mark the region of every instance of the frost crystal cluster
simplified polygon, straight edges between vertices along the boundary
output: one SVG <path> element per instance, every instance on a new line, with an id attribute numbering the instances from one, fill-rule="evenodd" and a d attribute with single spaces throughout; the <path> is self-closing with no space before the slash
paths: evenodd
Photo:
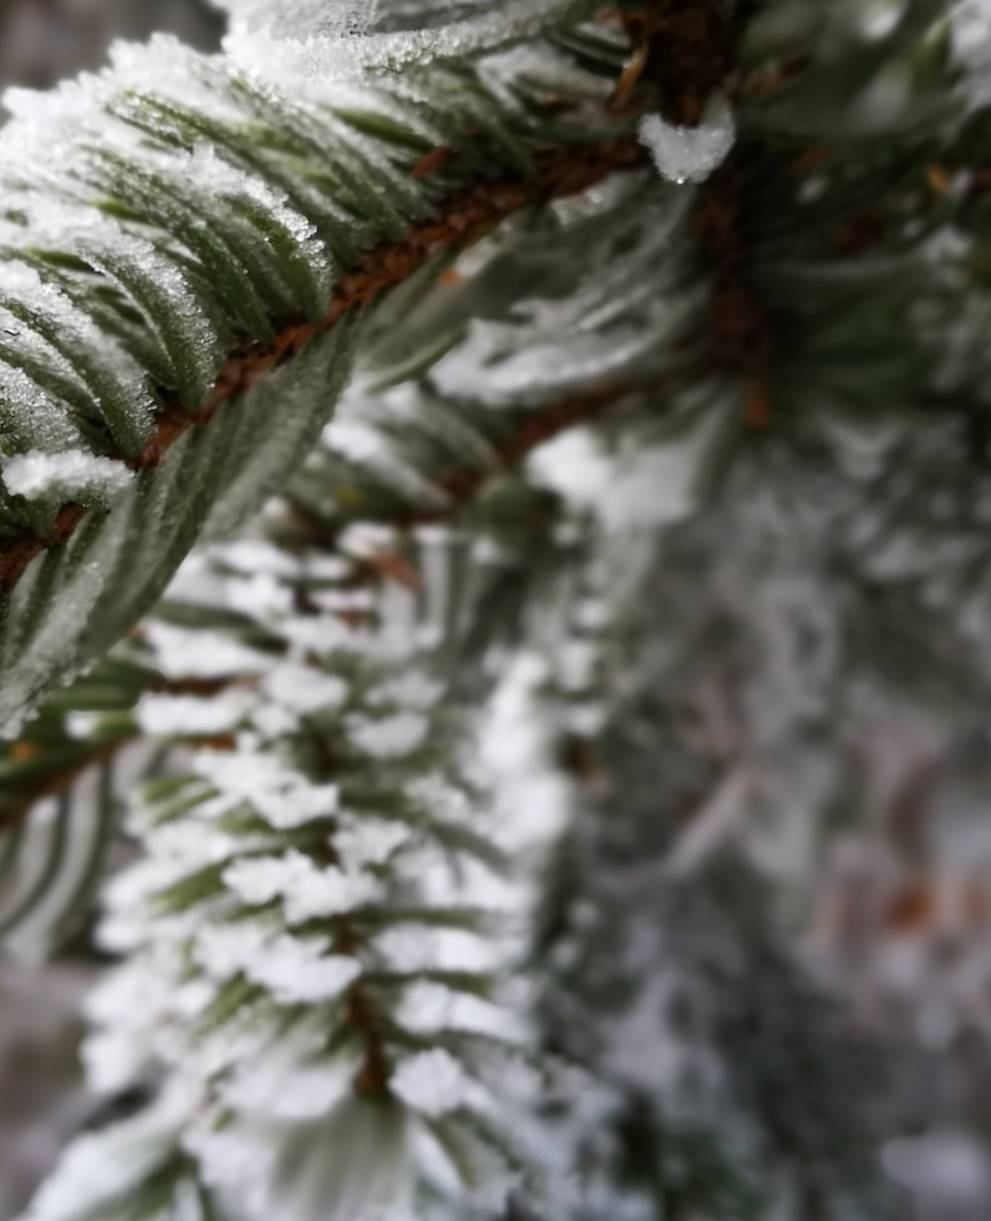
<path id="1" fill-rule="evenodd" d="M 979 1221 L 991 1214 L 991 1008 L 987 710 L 991 705 L 988 282 L 991 35 L 986 4 L 943 1 L 695 0 L 506 0 L 227 0 L 223 51 L 201 55 L 168 38 L 112 48 L 108 67 L 43 94 L 8 91 L 0 137 L 0 942 L 25 962 L 71 952 L 100 975 L 85 1008 L 86 1117 L 22 1221 Z"/>
<path id="2" fill-rule="evenodd" d="M 678 184 L 703 182 L 724 163 L 734 144 L 735 136 L 733 112 L 727 100 L 721 96 L 713 96 L 698 126 L 682 126 L 670 123 L 658 114 L 647 115 L 642 121 L 640 127 L 640 138 L 650 152 L 660 174 L 665 178 Z"/>

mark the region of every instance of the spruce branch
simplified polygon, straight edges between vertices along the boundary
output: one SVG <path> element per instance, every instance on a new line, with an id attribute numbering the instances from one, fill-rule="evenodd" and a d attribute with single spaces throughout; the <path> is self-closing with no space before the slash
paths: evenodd
<path id="1" fill-rule="evenodd" d="M 104 652 L 157 596 L 198 535 L 230 530 L 282 482 L 328 415 L 349 372 L 362 315 L 437 255 L 471 243 L 528 206 L 566 198 L 644 159 L 629 127 L 589 100 L 602 79 L 586 66 L 556 87 L 523 84 L 511 91 L 477 64 L 467 76 L 444 61 L 426 78 L 414 63 L 395 76 L 347 83 L 316 111 L 283 96 L 277 104 L 232 64 L 202 59 L 161 41 L 147 52 L 120 53 L 116 67 L 69 102 L 52 104 L 63 150 L 59 168 L 24 180 L 17 159 L 53 126 L 25 103 L 4 134 L 0 171 L 9 194 L 0 306 L 20 342 L 1 344 L 9 425 L 0 491 L 0 597 L 4 610 L 0 720 L 9 734 L 49 684 Z M 118 566 L 129 570 L 128 594 L 111 600 L 101 578 Z M 44 191 L 56 200 L 37 232 L 28 221 Z M 58 604 L 77 611 L 64 625 L 51 622 Z M 49 590 L 41 616 L 35 613 L 35 588 Z M 543 46 L 552 77 L 563 65 Z M 433 163 L 431 149 L 455 153 Z"/>
<path id="2" fill-rule="evenodd" d="M 118 452 L 109 455 L 135 471 L 156 467 L 178 440 L 191 429 L 207 425 L 219 410 L 253 387 L 258 379 L 302 351 L 314 338 L 332 329 L 348 313 L 371 305 L 384 293 L 400 284 L 442 253 L 466 248 L 523 208 L 577 195 L 618 171 L 637 168 L 644 163 L 645 150 L 635 142 L 621 140 L 567 150 L 552 150 L 537 157 L 538 169 L 532 180 L 494 182 L 468 189 L 450 200 L 438 216 L 415 227 L 404 240 L 362 255 L 357 268 L 343 276 L 326 313 L 317 323 L 297 323 L 281 331 L 269 345 L 259 345 L 228 359 L 202 409 L 192 412 L 176 404 L 164 406 L 154 434 L 138 455 L 132 458 Z M 50 548 L 64 544 L 80 526 L 88 510 L 79 504 L 67 504 L 58 510 L 54 530 L 45 538 L 32 537 L 0 541 L 0 591 L 12 589 L 33 560 Z"/>

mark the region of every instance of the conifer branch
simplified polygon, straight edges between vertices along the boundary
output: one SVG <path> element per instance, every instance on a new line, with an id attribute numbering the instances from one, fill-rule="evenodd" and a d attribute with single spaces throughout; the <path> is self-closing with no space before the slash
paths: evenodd
<path id="1" fill-rule="evenodd" d="M 381 246 L 363 256 L 357 267 L 342 279 L 323 318 L 315 323 L 296 324 L 283 329 L 271 345 L 255 345 L 230 357 L 202 409 L 191 413 L 176 403 L 167 406 L 150 441 L 135 459 L 117 456 L 135 471 L 153 468 L 159 464 L 175 443 L 193 428 L 207 424 L 222 407 L 253 387 L 257 379 L 302 351 L 313 338 L 329 331 L 349 312 L 368 307 L 388 291 L 402 283 L 441 252 L 470 245 L 517 212 L 536 203 L 578 195 L 614 172 L 638 167 L 644 160 L 644 149 L 632 140 L 612 140 L 589 147 L 549 151 L 541 157 L 538 172 L 531 179 L 483 184 L 453 196 L 437 217 L 417 226 L 400 242 Z M 85 507 L 70 502 L 59 511 L 53 532 L 46 538 L 20 538 L 0 545 L 0 593 L 13 589 L 31 562 L 48 549 L 68 542 L 88 512 Z"/>

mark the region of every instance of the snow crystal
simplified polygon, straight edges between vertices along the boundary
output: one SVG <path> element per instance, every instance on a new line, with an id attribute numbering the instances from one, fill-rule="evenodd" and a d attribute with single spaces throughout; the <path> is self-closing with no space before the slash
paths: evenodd
<path id="1" fill-rule="evenodd" d="M 218 863 L 252 848 L 254 837 L 248 838 L 235 836 L 213 825 L 189 819 L 164 822 L 145 837 L 150 855 L 161 865 L 173 867 L 176 874 L 189 873 L 210 863 Z M 257 846 L 266 846 L 267 840 L 257 840 Z"/>
<path id="2" fill-rule="evenodd" d="M 407 784 L 406 791 L 410 800 L 416 803 L 433 818 L 457 825 L 470 825 L 475 821 L 476 811 L 464 792 L 448 783 L 443 775 L 421 772 Z"/>
<path id="3" fill-rule="evenodd" d="M 304 1066 L 296 1062 L 280 1048 L 277 1052 L 241 1066 L 230 1080 L 221 1087 L 221 1095 L 225 1103 L 241 1112 L 276 1120 L 302 1120 L 326 1115 L 352 1093 L 354 1079 L 362 1066 L 359 1056 L 340 1056 L 332 1061 L 307 1061 Z"/>
<path id="4" fill-rule="evenodd" d="M 215 0 L 219 7 L 228 9 L 237 24 L 246 30 L 269 32 L 276 23 L 283 34 L 287 31 L 292 37 L 301 39 L 312 38 L 340 39 L 360 36 L 366 33 L 378 14 L 380 0 L 301 0 L 292 0 L 291 9 L 268 0 Z"/>
<path id="5" fill-rule="evenodd" d="M 229 732 L 238 726 L 256 699 L 249 691 L 231 691 L 212 698 L 148 694 L 142 697 L 137 706 L 135 715 L 139 726 L 145 733 L 158 737 L 177 736 L 211 736 Z"/>
<path id="6" fill-rule="evenodd" d="M 46 499 L 63 501 L 71 499 L 90 498 L 106 503 L 130 484 L 135 474 L 119 461 L 78 450 L 68 450 L 56 453 L 33 451 L 6 459 L 2 465 L 2 477 L 8 492 L 31 500 Z"/>
<path id="7" fill-rule="evenodd" d="M 287 619 L 279 625 L 279 634 L 294 648 L 321 654 L 336 652 L 359 653 L 371 651 L 372 639 L 367 634 L 358 631 L 332 616 L 315 616 L 309 615 Z"/>
<path id="8" fill-rule="evenodd" d="M 234 16 L 224 47 L 228 54 L 244 67 L 276 81 L 307 79 L 308 83 L 357 79 L 373 74 L 400 71 L 404 65 L 477 55 L 538 34 L 555 18 L 571 10 L 576 0 L 506 0 L 498 6 L 479 0 L 461 0 L 455 7 L 436 6 L 431 27 L 382 33 L 375 26 L 376 0 L 346 0 L 338 6 L 328 6 L 325 0 L 293 0 L 291 5 L 271 4 L 256 0 L 221 0 Z"/>
<path id="9" fill-rule="evenodd" d="M 376 603 L 375 593 L 371 590 L 358 588 L 356 589 L 339 589 L 319 591 L 311 593 L 311 600 L 318 608 L 337 614 L 355 613 L 366 614 L 374 610 Z"/>
<path id="10" fill-rule="evenodd" d="M 346 872 L 333 866 L 321 871 L 311 859 L 294 850 L 280 857 L 262 856 L 235 862 L 224 871 L 223 878 L 225 885 L 249 906 L 261 906 L 280 898 L 284 901 L 285 915 L 290 924 L 298 924 L 319 917 L 341 914 L 374 901 L 381 896 L 381 884 L 371 875 Z"/>
<path id="11" fill-rule="evenodd" d="M 417 925 L 405 927 L 395 927 L 384 931 L 375 938 L 375 948 L 382 956 L 390 969 L 410 971 L 434 970 L 451 971 L 491 971 L 499 965 L 502 955 L 497 943 L 491 938 L 470 931 L 458 929 L 432 929 Z"/>
<path id="12" fill-rule="evenodd" d="M 348 872 L 332 867 L 320 872 L 315 867 L 300 880 L 297 887 L 285 899 L 285 915 L 290 924 L 299 924 L 311 919 L 345 913 L 378 901 L 382 896 L 382 884 L 370 874 Z"/>
<path id="13" fill-rule="evenodd" d="M 342 581 L 348 578 L 354 572 L 354 565 L 342 556 L 334 555 L 311 554 L 306 557 L 304 563 L 305 575 L 312 580 L 319 581 Z"/>
<path id="14" fill-rule="evenodd" d="M 401 823 L 393 823 L 365 818 L 347 823 L 334 833 L 332 841 L 339 858 L 355 868 L 384 864 L 403 845 L 408 842 L 411 834 L 409 828 Z"/>
<path id="15" fill-rule="evenodd" d="M 227 980 L 246 970 L 273 938 L 274 930 L 269 922 L 240 920 L 232 923 L 208 923 L 198 932 L 193 947 L 193 955 L 196 961 L 211 978 L 220 981 Z"/>
<path id="16" fill-rule="evenodd" d="M 198 755 L 193 763 L 196 773 L 209 781 L 222 792 L 246 799 L 251 799 L 260 794 L 273 793 L 303 786 L 320 790 L 321 797 L 336 804 L 336 787 L 308 786 L 304 779 L 276 756 L 246 750 L 231 753 L 205 752 Z"/>
<path id="17" fill-rule="evenodd" d="M 254 620 L 263 622 L 273 617 L 284 615 L 292 609 L 293 593 L 272 574 L 261 573 L 247 578 L 231 578 L 224 582 L 224 600 L 229 608 Z"/>
<path id="18" fill-rule="evenodd" d="M 349 723 L 348 730 L 351 741 L 363 752 L 377 759 L 389 759 L 402 757 L 411 753 L 423 745 L 429 731 L 429 722 L 425 717 L 409 712 L 404 712 L 394 716 L 376 720 L 354 720 Z"/>
<path id="19" fill-rule="evenodd" d="M 201 753 L 195 759 L 194 766 L 197 773 L 210 781 L 224 795 L 248 802 L 273 827 L 286 830 L 335 814 L 339 801 L 339 790 L 336 784 L 315 784 L 285 765 L 277 758 L 245 749 L 234 752 Z"/>
<path id="20" fill-rule="evenodd" d="M 271 665 L 271 659 L 221 632 L 189 630 L 153 621 L 144 626 L 142 630 L 145 638 L 155 652 L 157 665 L 166 677 L 174 679 L 210 679 L 237 676 L 250 676 L 265 673 Z"/>
<path id="21" fill-rule="evenodd" d="M 316 820 L 330 817 L 338 809 L 339 791 L 336 785 L 310 785 L 302 784 L 269 793 L 255 793 L 251 799 L 252 805 L 259 814 L 276 829 L 285 830 L 299 827 Z"/>
<path id="22" fill-rule="evenodd" d="M 245 968 L 249 979 L 267 989 L 278 1003 L 288 1005 L 312 1003 L 330 1000 L 340 995 L 361 973 L 360 965 L 355 958 L 339 955 L 323 956 L 328 947 L 329 941 L 307 941 L 288 935 L 283 935 L 271 941 Z"/>
<path id="23" fill-rule="evenodd" d="M 240 572 L 246 576 L 269 575 L 291 579 L 298 574 L 300 567 L 299 560 L 281 548 L 263 540 L 250 539 L 228 543 L 215 549 L 216 557 L 222 566 Z"/>
<path id="24" fill-rule="evenodd" d="M 349 689 L 347 683 L 341 678 L 309 666 L 284 664 L 280 666 L 267 676 L 263 685 L 267 694 L 281 705 L 301 715 L 307 715 L 320 711 L 337 709 L 346 701 Z"/>
<path id="25" fill-rule="evenodd" d="M 693 508 L 698 495 L 701 471 L 721 423 L 719 413 L 713 412 L 690 431 L 667 439 L 664 444 L 645 444 L 644 438 L 627 438 L 616 453 L 609 453 L 601 436 L 591 429 L 572 430 L 542 447 L 530 458 L 530 469 L 537 480 L 563 496 L 577 508 L 595 514 L 608 533 L 621 533 L 633 530 L 653 530 L 681 519 Z"/>
<path id="26" fill-rule="evenodd" d="M 390 1085 L 391 1091 L 414 1109 L 430 1117 L 437 1117 L 457 1110 L 467 1103 L 472 1093 L 472 1084 L 461 1064 L 445 1050 L 436 1049 L 404 1059 L 392 1075 Z"/>
<path id="27" fill-rule="evenodd" d="M 361 522 L 349 526 L 339 535 L 338 546 L 342 552 L 360 559 L 367 559 L 395 548 L 398 538 L 398 533 L 393 527 L 372 523 Z"/>
<path id="28" fill-rule="evenodd" d="M 413 670 L 387 679 L 373 688 L 366 700 L 373 706 L 393 704 L 414 709 L 427 709 L 435 705 L 445 692 L 443 684 L 433 681 L 421 672 Z"/>
<path id="29" fill-rule="evenodd" d="M 293 732 L 298 726 L 298 720 L 297 716 L 285 708 L 269 703 L 264 703 L 257 708 L 252 717 L 252 725 L 262 739 L 270 741 Z"/>
<path id="30" fill-rule="evenodd" d="M 700 124 L 696 127 L 686 127 L 669 123 L 659 114 L 648 115 L 641 121 L 639 132 L 641 141 L 649 150 L 662 177 L 678 184 L 703 182 L 723 164 L 733 147 L 736 137 L 735 119 L 730 104 L 722 94 L 716 93 L 710 100 Z"/>
<path id="31" fill-rule="evenodd" d="M 417 981 L 406 989 L 397 1011 L 397 1021 L 409 1030 L 425 1034 L 436 1033 L 442 1030 L 469 1031 L 513 1043 L 524 1041 L 529 1032 L 522 1018 L 509 1010 L 481 998 L 458 992 L 436 983 Z"/>
<path id="32" fill-rule="evenodd" d="M 235 862 L 226 869 L 223 876 L 224 883 L 245 903 L 251 906 L 263 906 L 291 890 L 295 882 L 315 867 L 308 858 L 297 852 L 290 852 L 283 856 L 259 857 Z"/>

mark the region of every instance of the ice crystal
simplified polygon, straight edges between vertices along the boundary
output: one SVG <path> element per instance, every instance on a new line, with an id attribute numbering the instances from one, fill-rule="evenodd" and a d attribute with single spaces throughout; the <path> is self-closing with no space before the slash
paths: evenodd
<path id="1" fill-rule="evenodd" d="M 674 125 L 659 114 L 645 116 L 640 125 L 640 139 L 650 152 L 659 173 L 666 179 L 677 184 L 697 184 L 705 181 L 725 162 L 736 141 L 736 126 L 732 108 L 724 95 L 717 93 L 711 98 L 700 123 L 693 127 Z"/>
<path id="2" fill-rule="evenodd" d="M 388 31 L 377 29 L 378 2 L 361 3 L 344 0 L 329 5 L 323 0 L 308 0 L 288 5 L 262 3 L 258 0 L 224 0 L 234 19 L 225 45 L 229 55 L 249 69 L 274 81 L 302 78 L 316 83 L 360 78 L 371 75 L 397 72 L 407 66 L 491 52 L 510 42 L 534 36 L 557 19 L 591 9 L 583 0 L 508 0 L 495 11 L 481 0 L 463 0 L 454 6 L 436 6 L 433 21 L 409 30 Z"/>
<path id="3" fill-rule="evenodd" d="M 337 955 L 324 956 L 328 942 L 313 942 L 286 935 L 267 943 L 262 952 L 245 967 L 246 977 L 266 988 L 277 1002 L 287 1005 L 315 1003 L 339 997 L 361 974 L 361 967 L 353 958 Z"/>
<path id="4" fill-rule="evenodd" d="M 393 1077 L 392 1086 L 395 1093 L 413 1108 L 428 1116 L 437 1116 L 462 1108 L 471 1095 L 471 1085 L 461 1064 L 445 1051 L 438 1049 L 403 1059 Z"/>
<path id="5" fill-rule="evenodd" d="M 269 667 L 269 660 L 263 655 L 223 633 L 189 631 L 162 622 L 152 621 L 142 631 L 154 651 L 156 664 L 167 677 L 177 679 L 214 679 L 237 675 L 255 675 L 264 673 Z"/>
<path id="6" fill-rule="evenodd" d="M 135 714 L 142 731 L 155 736 L 210 736 L 230 732 L 238 726 L 255 700 L 251 693 L 233 691 L 214 697 L 147 695 L 140 700 Z"/>
<path id="7" fill-rule="evenodd" d="M 280 705 L 300 714 L 305 715 L 321 710 L 333 710 L 343 705 L 348 696 L 348 684 L 341 678 L 307 666 L 286 664 L 272 671 L 265 679 L 264 688 L 268 695 Z"/>
<path id="8" fill-rule="evenodd" d="M 411 753 L 423 745 L 429 732 L 429 723 L 424 717 L 412 712 L 405 712 L 376 720 L 369 719 L 352 721 L 349 726 L 349 736 L 356 746 L 366 754 L 379 759 L 397 758 Z"/>
<path id="9" fill-rule="evenodd" d="M 55 453 L 32 451 L 4 460 L 1 467 L 3 482 L 10 493 L 31 500 L 46 499 L 56 501 L 96 499 L 106 504 L 135 478 L 133 473 L 118 461 L 93 455 L 82 450 L 68 450 Z"/>

